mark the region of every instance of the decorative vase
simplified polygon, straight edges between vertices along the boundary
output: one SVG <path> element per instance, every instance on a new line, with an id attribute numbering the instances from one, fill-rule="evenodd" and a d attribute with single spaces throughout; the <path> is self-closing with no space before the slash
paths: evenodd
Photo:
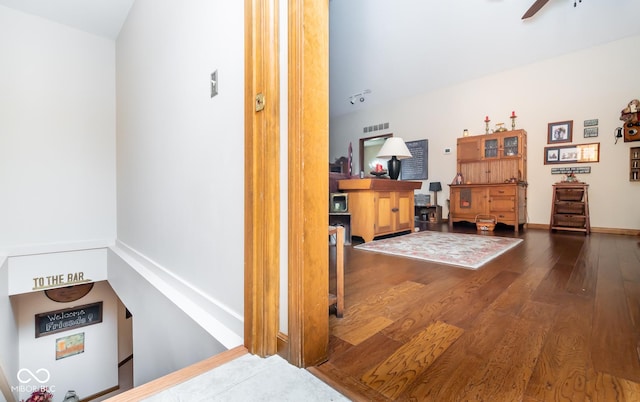
<path id="1" fill-rule="evenodd" d="M 65 395 L 65 399 L 64 397 L 63 402 L 80 402 L 80 398 L 79 398 L 74 390 L 69 390 Z"/>

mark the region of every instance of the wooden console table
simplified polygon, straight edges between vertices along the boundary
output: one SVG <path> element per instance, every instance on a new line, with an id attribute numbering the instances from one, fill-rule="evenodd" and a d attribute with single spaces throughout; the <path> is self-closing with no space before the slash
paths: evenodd
<path id="1" fill-rule="evenodd" d="M 423 182 L 372 178 L 364 179 L 347 179 L 338 181 L 338 189 L 349 193 L 349 211 L 352 215 L 351 230 L 351 235 L 360 237 L 367 242 L 378 236 L 413 230 L 415 225 L 414 190 L 421 188 Z"/>

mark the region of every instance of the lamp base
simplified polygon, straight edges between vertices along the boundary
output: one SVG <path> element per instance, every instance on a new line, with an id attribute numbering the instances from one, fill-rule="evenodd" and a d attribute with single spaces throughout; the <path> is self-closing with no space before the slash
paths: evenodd
<path id="1" fill-rule="evenodd" d="M 388 172 L 391 179 L 396 180 L 397 180 L 400 174 L 401 168 L 401 161 L 396 158 L 398 157 L 394 156 L 388 161 Z"/>

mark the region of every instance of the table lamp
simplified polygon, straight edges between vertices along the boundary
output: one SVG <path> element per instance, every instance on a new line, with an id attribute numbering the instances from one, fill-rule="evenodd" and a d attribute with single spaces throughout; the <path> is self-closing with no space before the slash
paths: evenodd
<path id="1" fill-rule="evenodd" d="M 429 191 L 433 191 L 434 193 L 434 205 L 438 205 L 437 198 L 437 192 L 442 191 L 442 187 L 440 182 L 431 182 L 429 185 Z"/>
<path id="2" fill-rule="evenodd" d="M 401 160 L 411 158 L 412 155 L 401 137 L 389 137 L 384 143 L 377 156 L 379 158 L 391 158 L 388 162 L 388 172 L 391 179 L 397 180 L 399 176 L 401 168 Z"/>

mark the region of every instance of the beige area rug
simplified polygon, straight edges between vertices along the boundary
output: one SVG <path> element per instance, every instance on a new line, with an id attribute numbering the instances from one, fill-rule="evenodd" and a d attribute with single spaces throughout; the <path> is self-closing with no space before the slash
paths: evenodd
<path id="1" fill-rule="evenodd" d="M 498 237 L 493 235 L 480 235 L 452 233 L 429 231 L 424 231 L 365 243 L 355 246 L 356 249 L 418 259 L 462 267 L 469 269 L 477 269 L 493 259 L 521 243 L 523 239 Z"/>

